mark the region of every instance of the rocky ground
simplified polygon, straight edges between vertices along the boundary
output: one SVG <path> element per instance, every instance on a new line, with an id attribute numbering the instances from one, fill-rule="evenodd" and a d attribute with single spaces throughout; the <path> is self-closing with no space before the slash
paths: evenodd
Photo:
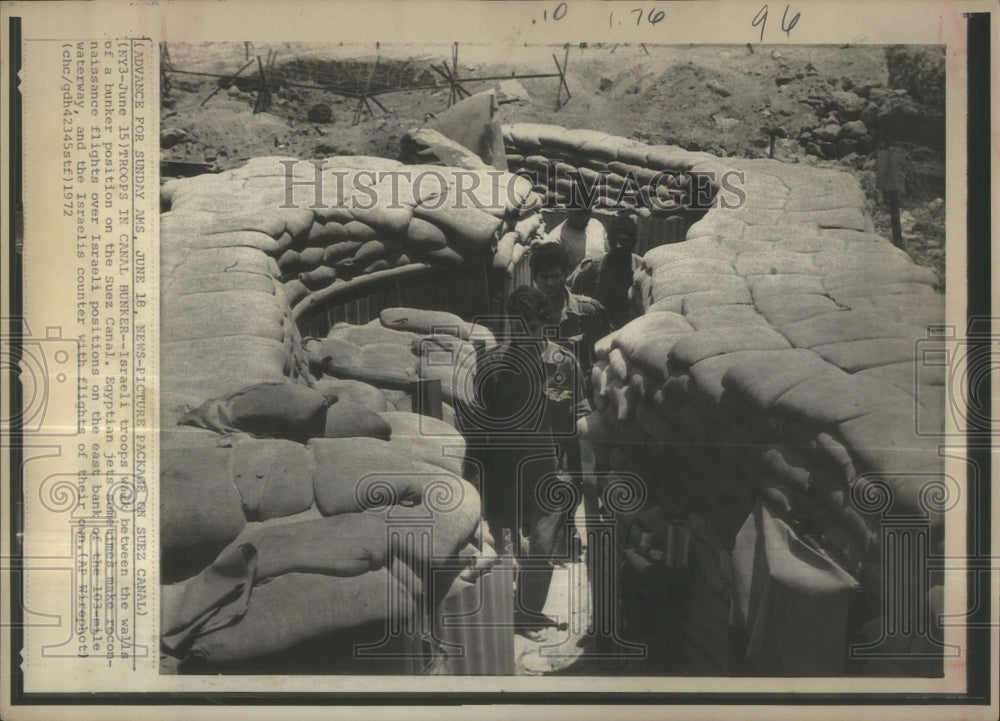
<path id="1" fill-rule="evenodd" d="M 552 78 L 527 79 L 511 86 L 496 81 L 467 83 L 469 91 L 500 88 L 502 122 L 544 122 L 603 131 L 652 143 L 666 143 L 722 155 L 767 158 L 773 138 L 775 159 L 842 168 L 858 176 L 879 231 L 890 237 L 889 211 L 875 185 L 877 148 L 883 140 L 905 151 L 906 188 L 901 198 L 903 246 L 916 262 L 934 269 L 944 283 L 944 124 L 943 53 L 937 48 L 887 48 L 880 46 L 616 46 L 593 44 L 569 48 L 567 81 L 573 98 L 556 111 L 557 81 Z M 321 85 L 346 89 L 432 86 L 441 81 L 429 64 L 450 62 L 450 47 L 405 46 L 381 47 L 217 44 L 193 46 L 169 45 L 169 61 L 173 69 L 230 74 L 254 60 L 234 82 L 226 83 L 211 77 L 171 73 L 162 104 L 162 158 L 229 168 L 251 157 L 276 154 L 311 157 L 339 154 L 363 154 L 396 157 L 400 136 L 447 106 L 446 86 L 380 95 L 384 108 L 354 124 L 357 101 L 300 85 Z M 556 47 L 498 48 L 462 45 L 458 69 L 463 76 L 554 72 L 553 53 L 562 59 L 564 50 Z M 267 110 L 259 111 L 257 54 L 271 81 Z"/>

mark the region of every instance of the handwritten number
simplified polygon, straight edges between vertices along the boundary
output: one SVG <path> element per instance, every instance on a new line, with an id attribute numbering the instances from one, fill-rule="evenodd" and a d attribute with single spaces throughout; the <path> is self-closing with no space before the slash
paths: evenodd
<path id="1" fill-rule="evenodd" d="M 791 6 L 787 5 L 784 11 L 781 24 L 782 28 L 786 33 L 786 35 L 790 35 L 791 30 L 795 27 L 800 18 L 801 13 L 796 13 L 792 18 L 790 23 L 786 26 L 785 22 L 787 14 Z"/>
<path id="2" fill-rule="evenodd" d="M 566 2 L 560 2 L 554 10 L 553 15 L 553 19 L 557 21 L 561 20 L 566 14 L 568 7 Z"/>
<path id="3" fill-rule="evenodd" d="M 635 13 L 637 14 L 637 18 L 636 23 L 637 27 L 640 23 L 642 18 L 643 12 L 643 10 L 637 8 L 632 10 L 629 12 Z"/>
<path id="4" fill-rule="evenodd" d="M 662 21 L 665 17 L 665 12 L 661 10 L 655 10 L 649 14 L 647 18 L 652 25 L 654 25 Z"/>
<path id="5" fill-rule="evenodd" d="M 768 5 L 765 4 L 753 19 L 752 24 L 753 27 L 760 25 L 760 42 L 763 42 L 764 34 L 768 12 Z"/>

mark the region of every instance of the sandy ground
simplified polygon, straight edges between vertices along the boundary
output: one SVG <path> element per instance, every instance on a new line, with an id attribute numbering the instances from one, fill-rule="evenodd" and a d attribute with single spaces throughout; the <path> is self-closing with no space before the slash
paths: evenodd
<path id="1" fill-rule="evenodd" d="M 502 122 L 540 122 L 600 130 L 652 143 L 671 144 L 724 156 L 767 157 L 769 131 L 775 128 L 786 136 L 776 140 L 775 158 L 786 161 L 835 166 L 856 174 L 869 199 L 869 209 L 880 232 L 889 236 L 889 213 L 875 187 L 875 157 L 863 154 L 832 162 L 807 155 L 797 139 L 803 128 L 815 127 L 821 114 L 813 102 L 817 94 L 842 87 L 885 86 L 889 76 L 882 46 L 642 46 L 593 44 L 568 48 L 567 82 L 572 98 L 556 110 L 558 82 L 554 77 L 520 81 L 529 98 L 500 105 Z M 274 72 L 307 71 L 311 83 L 363 88 L 368 82 L 430 85 L 443 82 L 428 66 L 451 62 L 451 46 L 404 44 L 374 46 L 344 45 L 229 43 L 194 45 L 168 44 L 170 66 L 178 70 L 232 74 L 252 60 L 236 85 L 218 92 L 218 79 L 173 73 L 162 106 L 162 129 L 182 132 L 183 140 L 163 152 L 164 159 L 209 163 L 222 170 L 262 155 L 288 155 L 303 158 L 343 155 L 396 156 L 401 135 L 447 107 L 448 88 L 399 92 L 378 96 L 385 108 L 353 125 L 357 101 L 317 90 L 287 86 L 274 92 L 268 112 L 253 113 L 256 95 L 248 85 L 256 79 L 258 55 L 265 64 L 271 52 Z M 914 161 L 917 172 L 902 200 L 904 247 L 917 262 L 935 269 L 944 280 L 944 207 L 934 201 L 944 194 L 943 153 L 921 152 Z M 457 71 L 464 77 L 556 72 L 553 54 L 563 61 L 563 47 L 461 44 Z M 319 103 L 329 107 L 330 120 L 311 123 L 308 111 Z M 499 88 L 499 81 L 467 82 L 470 92 Z M 793 80 L 778 85 L 781 75 Z"/>

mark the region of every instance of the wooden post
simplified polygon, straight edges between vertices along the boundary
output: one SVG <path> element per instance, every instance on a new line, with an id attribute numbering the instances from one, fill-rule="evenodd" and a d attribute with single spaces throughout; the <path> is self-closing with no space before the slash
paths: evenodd
<path id="1" fill-rule="evenodd" d="M 774 153 L 776 137 L 776 133 L 773 129 L 769 131 L 769 158 L 772 159 L 774 158 Z"/>
<path id="2" fill-rule="evenodd" d="M 437 379 L 419 379 L 412 381 L 410 391 L 413 412 L 423 415 L 433 417 L 439 420 L 443 419 L 443 410 L 441 388 L 441 381 Z"/>
<path id="3" fill-rule="evenodd" d="M 902 237 L 899 199 L 900 193 L 905 192 L 905 176 L 903 170 L 903 154 L 898 148 L 883 147 L 878 150 L 876 169 L 876 188 L 883 192 L 883 196 L 889 207 L 891 222 L 893 244 L 898 247 L 902 247 Z"/>
<path id="4" fill-rule="evenodd" d="M 231 76 L 224 80 L 224 84 L 220 84 L 217 88 L 200 103 L 199 106 L 203 106 L 213 97 L 225 87 L 229 87 L 236 77 L 240 75 L 245 70 L 252 65 L 254 61 L 250 60 L 235 73 Z"/>
<path id="5" fill-rule="evenodd" d="M 270 97 L 267 85 L 267 77 L 263 61 L 258 54 L 256 58 L 258 66 L 260 81 L 260 86 L 254 108 L 254 114 L 267 110 L 270 103 Z"/>
<path id="6" fill-rule="evenodd" d="M 458 91 L 458 80 L 459 76 L 458 69 L 458 43 L 454 41 L 452 51 L 452 67 L 451 76 L 452 80 L 451 95 L 449 106 L 456 103 L 459 98 Z"/>
<path id="7" fill-rule="evenodd" d="M 564 88 L 566 92 L 566 103 L 571 97 L 565 75 L 568 64 L 569 45 L 565 44 L 564 64 L 562 66 L 554 53 L 552 56 L 557 68 L 559 79 L 559 84 L 557 91 L 556 110 L 558 110 L 565 104 L 562 100 L 562 92 Z"/>
<path id="8" fill-rule="evenodd" d="M 245 44 L 245 60 L 249 60 L 250 58 L 250 52 L 249 54 L 250 47 L 250 43 L 249 41 L 245 41 L 244 46 Z"/>
<path id="9" fill-rule="evenodd" d="M 892 243 L 897 247 L 902 247 L 902 237 L 899 198 L 899 193 L 894 190 L 885 190 L 884 194 L 888 203 L 891 221 Z"/>

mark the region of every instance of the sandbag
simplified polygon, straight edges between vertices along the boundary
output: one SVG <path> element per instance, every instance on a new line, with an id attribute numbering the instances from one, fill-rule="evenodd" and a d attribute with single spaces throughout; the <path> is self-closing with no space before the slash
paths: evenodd
<path id="1" fill-rule="evenodd" d="M 418 374 L 418 360 L 408 347 L 392 343 L 369 343 L 361 347 L 360 367 L 368 371 L 416 378 Z"/>
<path id="2" fill-rule="evenodd" d="M 364 245 L 362 242 L 354 240 L 345 240 L 329 244 L 323 250 L 323 255 L 322 260 L 323 264 L 332 266 L 339 262 L 353 257 L 356 252 Z"/>
<path id="3" fill-rule="evenodd" d="M 324 515 L 359 511 L 380 506 L 417 503 L 421 500 L 424 488 L 430 483 L 441 482 L 450 488 L 461 481 L 437 466 L 415 461 L 403 446 L 395 446 L 390 442 L 368 438 L 314 439 L 308 443 L 316 457 L 316 472 L 314 478 L 314 494 L 317 506 Z"/>
<path id="4" fill-rule="evenodd" d="M 337 277 L 336 269 L 326 266 L 321 266 L 312 270 L 300 273 L 298 277 L 299 281 L 310 291 L 316 291 L 327 287 L 333 283 Z"/>
<path id="5" fill-rule="evenodd" d="M 835 313 L 825 313 L 802 320 L 782 325 L 777 329 L 797 347 L 809 348 L 820 345 L 843 342 L 881 338 L 920 338 L 923 333 L 918 329 L 888 320 L 882 314 L 860 311 L 847 310 Z"/>
<path id="6" fill-rule="evenodd" d="M 274 278 L 268 276 L 252 273 L 219 273 L 217 274 L 190 276 L 184 275 L 175 277 L 165 280 L 162 291 L 165 297 L 207 293 L 238 291 L 250 291 L 275 295 L 277 286 Z"/>
<path id="7" fill-rule="evenodd" d="M 746 290 L 747 286 L 744 279 L 734 274 L 703 274 L 673 273 L 668 266 L 662 266 L 652 273 L 652 294 L 655 302 L 667 296 L 682 295 L 696 292 L 713 291 L 728 292 L 733 293 Z"/>
<path id="8" fill-rule="evenodd" d="M 646 370 L 665 376 L 667 353 L 679 338 L 694 331 L 692 327 L 680 314 L 666 312 L 650 311 L 627 324 L 612 336 L 612 346 L 621 349 L 629 362 L 641 364 Z"/>
<path id="9" fill-rule="evenodd" d="M 305 241 L 305 245 L 317 247 L 325 247 L 330 245 L 348 240 L 349 234 L 342 223 L 334 221 L 329 221 L 325 223 L 316 222 L 311 226 Z"/>
<path id="10" fill-rule="evenodd" d="M 297 303 L 311 293 L 310 289 L 305 286 L 306 285 L 297 278 L 282 284 L 286 299 L 290 307 L 294 307 Z"/>
<path id="11" fill-rule="evenodd" d="M 233 392 L 255 382 L 281 382 L 285 380 L 284 370 L 289 351 L 283 343 L 249 336 L 231 336 L 225 337 L 161 343 L 161 377 L 163 386 L 177 393 L 201 398 L 219 396 Z"/>
<path id="12" fill-rule="evenodd" d="M 914 341 L 908 340 L 885 338 L 876 338 L 867 340 L 848 341 L 814 346 L 811 350 L 829 362 L 850 373 L 879 366 L 912 361 L 915 351 Z"/>
<path id="13" fill-rule="evenodd" d="M 301 444 L 283 440 L 262 440 L 239 441 L 233 445 L 230 471 L 232 479 L 240 493 L 244 515 L 248 519 L 254 521 L 283 517 L 304 511 L 313 503 L 312 482 L 314 463 L 312 454 Z"/>
<path id="14" fill-rule="evenodd" d="M 380 415 L 390 425 L 392 433 L 391 441 L 394 446 L 404 449 L 416 460 L 441 467 L 457 476 L 462 475 L 466 446 L 465 438 L 450 424 L 442 420 L 410 412 L 388 411 Z"/>
<path id="15" fill-rule="evenodd" d="M 375 412 L 363 406 L 344 399 L 340 399 L 327 408 L 324 432 L 324 438 L 359 438 L 363 437 L 389 440 L 392 432 L 391 427 Z"/>
<path id="16" fill-rule="evenodd" d="M 679 311 L 686 315 L 702 308 L 723 305 L 751 304 L 751 293 L 747 287 L 733 283 L 727 288 L 699 291 L 680 296 L 672 296 L 681 302 Z M 654 308 L 659 305 L 660 301 L 654 304 Z"/>
<path id="17" fill-rule="evenodd" d="M 360 381 L 348 379 L 341 379 L 326 377 L 316 381 L 313 386 L 316 390 L 322 393 L 328 398 L 335 397 L 337 402 L 348 401 L 363 408 L 377 413 L 387 410 L 388 406 L 386 398 L 382 390 L 374 386 Z"/>
<path id="18" fill-rule="evenodd" d="M 695 309 L 685 316 L 689 323 L 697 330 L 716 328 L 741 327 L 749 325 L 766 325 L 767 321 L 751 305 L 721 305 Z"/>
<path id="19" fill-rule="evenodd" d="M 831 371 L 830 365 L 812 351 L 801 349 L 773 351 L 754 351 L 734 355 L 733 363 L 721 379 L 723 387 L 749 403 L 756 409 L 767 411 L 782 394 L 799 383 L 813 376 Z"/>
<path id="20" fill-rule="evenodd" d="M 164 582 L 169 583 L 193 575 L 212 562 L 221 550 L 235 539 L 246 523 L 239 490 L 230 477 L 229 466 L 230 452 L 229 448 L 200 447 L 162 449 L 160 463 L 160 524 L 161 570 Z"/>
<path id="21" fill-rule="evenodd" d="M 278 341 L 282 340 L 282 324 L 286 307 L 282 298 L 275 296 L 272 290 L 266 293 L 260 292 L 231 290 L 224 292 L 183 295 L 169 295 L 164 298 L 161 321 L 161 335 L 163 342 L 212 338 L 223 336 L 246 335 Z"/>
<path id="22" fill-rule="evenodd" d="M 328 333 L 328 337 L 335 337 L 342 338 L 359 346 L 363 346 L 375 343 L 391 343 L 401 345 L 408 348 L 422 336 L 415 333 L 395 330 L 384 327 L 378 319 L 363 325 L 353 325 L 346 323 L 336 323 Z"/>
<path id="23" fill-rule="evenodd" d="M 796 274 L 804 274 L 815 275 L 820 272 L 809 258 L 808 254 L 776 251 L 767 252 L 749 252 L 741 253 L 736 259 L 734 265 L 737 273 L 744 276 L 755 275 Z"/>
<path id="24" fill-rule="evenodd" d="M 447 240 L 443 231 L 432 223 L 420 218 L 412 218 L 407 228 L 404 243 L 407 247 L 423 252 L 429 252 L 447 247 Z"/>
<path id="25" fill-rule="evenodd" d="M 669 353 L 669 363 L 679 368 L 688 368 L 699 361 L 712 356 L 736 351 L 757 350 L 778 350 L 790 347 L 789 342 L 780 334 L 767 326 L 749 326 L 740 328 L 718 328 L 700 331 L 686 336 L 673 345 Z"/>
<path id="26" fill-rule="evenodd" d="M 414 215 L 435 225 L 441 229 L 455 247 L 470 251 L 481 251 L 489 247 L 502 223 L 501 219 L 490 214 L 473 208 L 453 207 L 447 202 L 441 207 L 419 205 L 414 208 Z"/>
<path id="27" fill-rule="evenodd" d="M 248 524 L 233 543 L 221 554 L 221 558 L 235 553 L 239 546 L 249 543 L 257 552 L 257 583 L 288 573 L 311 573 L 335 576 L 355 576 L 384 567 L 386 562 L 388 536 L 385 520 L 376 514 L 364 513 L 346 513 L 331 517 L 321 517 L 293 522 L 275 521 Z"/>
<path id="28" fill-rule="evenodd" d="M 812 295 L 822 295 L 826 292 L 824 285 L 816 275 L 783 273 L 779 274 L 755 275 L 745 277 L 755 303 L 777 296 L 782 298 L 790 296 L 807 294 Z"/>
<path id="29" fill-rule="evenodd" d="M 195 576 L 177 584 L 162 585 L 160 594 L 161 616 L 160 645 L 175 655 L 183 654 L 192 638 L 230 624 L 245 614 L 253 582 L 256 576 L 257 558 L 256 548 L 240 544 L 233 553 L 224 552 L 208 567 Z"/>
<path id="30" fill-rule="evenodd" d="M 454 404 L 460 402 L 468 405 L 475 401 L 476 350 L 472 344 L 449 335 L 434 335 L 422 339 L 415 349 L 418 359 L 418 374 L 420 378 L 440 381 L 442 396 L 445 401 Z"/>
<path id="31" fill-rule="evenodd" d="M 882 409 L 904 408 L 912 404 L 912 398 L 890 384 L 878 380 L 845 373 L 833 368 L 826 372 L 813 376 L 794 386 L 781 395 L 770 408 L 773 413 L 782 415 L 809 426 L 834 427 L 839 423 Z"/>
<path id="32" fill-rule="evenodd" d="M 328 401 L 322 394 L 305 386 L 288 383 L 259 383 L 218 398 L 211 399 L 182 417 L 179 422 L 222 432 L 238 430 L 255 435 L 296 440 L 302 440 L 321 435 Z"/>
<path id="33" fill-rule="evenodd" d="M 254 658 L 289 649 L 302 642 L 331 633 L 386 619 L 390 594 L 395 598 L 393 613 L 407 614 L 411 612 L 412 599 L 407 590 L 398 591 L 398 584 L 387 570 L 381 569 L 355 577 L 343 578 L 318 574 L 289 573 L 253 589 L 246 615 L 239 622 L 197 638 L 191 649 L 191 655 L 208 663 L 226 663 Z"/>
<path id="34" fill-rule="evenodd" d="M 344 224 L 344 228 L 348 235 L 348 240 L 363 243 L 376 239 L 377 235 L 374 229 L 366 224 L 356 220 L 352 220 Z"/>
<path id="35" fill-rule="evenodd" d="M 465 265 L 466 261 L 463 256 L 451 247 L 446 247 L 432 251 L 427 254 L 427 260 L 433 264 L 444 267 L 459 267 Z"/>
<path id="36" fill-rule="evenodd" d="M 304 340 L 303 345 L 310 367 L 314 374 L 321 374 L 325 365 L 331 363 L 341 366 L 350 367 L 355 367 L 360 365 L 362 361 L 362 348 L 344 339 L 335 337 L 322 339 L 310 338 Z"/>
<path id="37" fill-rule="evenodd" d="M 392 329 L 413 332 L 423 335 L 435 333 L 447 333 L 468 340 L 468 333 L 467 324 L 457 315 L 443 311 L 424 310 L 416 308 L 394 307 L 383 309 L 379 315 L 379 320 L 384 327 Z"/>
<path id="38" fill-rule="evenodd" d="M 761 298 L 755 297 L 754 302 L 758 311 L 772 324 L 778 326 L 808 319 L 821 314 L 844 309 L 824 294 L 797 294 L 772 296 Z"/>

